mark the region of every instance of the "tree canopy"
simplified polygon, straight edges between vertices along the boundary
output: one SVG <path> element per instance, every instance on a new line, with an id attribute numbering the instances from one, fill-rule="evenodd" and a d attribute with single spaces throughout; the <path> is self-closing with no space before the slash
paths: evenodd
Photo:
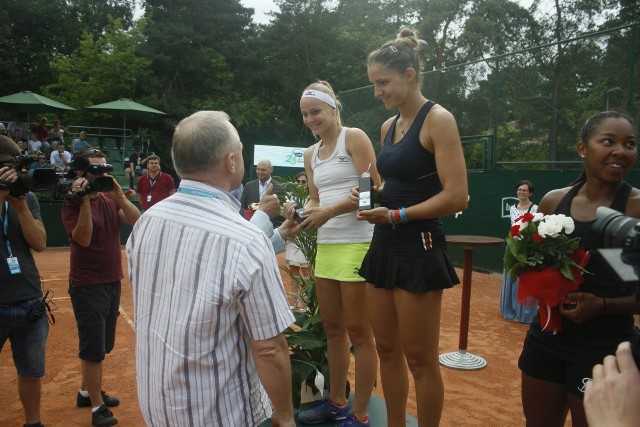
<path id="1" fill-rule="evenodd" d="M 301 146 L 314 140 L 301 123 L 298 101 L 301 90 L 316 79 L 328 80 L 338 93 L 369 85 L 365 62 L 367 53 L 396 35 L 401 27 L 412 26 L 425 41 L 422 72 L 448 68 L 456 64 L 479 61 L 479 65 L 428 76 L 429 95 L 459 114 L 460 131 L 474 133 L 483 130 L 521 137 L 524 127 L 513 123 L 527 115 L 527 125 L 548 131 L 549 150 L 561 143 L 562 133 L 558 123 L 579 118 L 602 103 L 602 92 L 616 87 L 615 104 L 638 115 L 640 92 L 610 73 L 602 73 L 608 61 L 624 62 L 639 85 L 638 29 L 621 31 L 603 43 L 595 41 L 555 46 L 545 56 L 523 55 L 497 63 L 482 60 L 596 31 L 640 22 L 640 4 L 630 0 L 550 0 L 534 3 L 528 8 L 513 0 L 276 0 L 277 8 L 268 24 L 253 23 L 252 12 L 237 0 L 144 0 L 142 17 L 134 20 L 135 0 L 5 0 L 0 5 L 0 77 L 3 95 L 23 90 L 37 91 L 80 109 L 89 105 L 127 97 L 167 112 L 168 116 L 139 123 L 157 144 L 168 146 L 173 126 L 178 120 L 199 109 L 220 109 L 228 112 L 239 130 L 248 151 L 254 143 Z M 369 98 L 360 105 L 344 103 L 347 115 L 356 122 L 347 124 L 379 127 L 379 112 L 366 112 L 366 102 L 377 107 L 372 90 L 367 89 Z M 469 115 L 469 108 L 491 112 L 496 91 L 501 91 L 500 126 L 485 115 Z M 100 118 L 80 110 L 66 115 L 64 120 L 91 124 Z M 553 107 L 539 114 L 526 106 L 542 102 Z M 507 70 L 509 78 L 498 86 L 491 78 Z M 524 78 L 537 94 L 515 88 Z M 618 58 L 624 50 L 636 52 L 633 60 Z M 569 93 L 560 89 L 567 84 L 579 89 Z"/>

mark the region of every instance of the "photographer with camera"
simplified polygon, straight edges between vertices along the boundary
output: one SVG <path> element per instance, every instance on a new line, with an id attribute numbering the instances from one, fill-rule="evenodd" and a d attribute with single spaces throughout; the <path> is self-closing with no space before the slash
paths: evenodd
<path id="1" fill-rule="evenodd" d="M 11 196 L 8 189 L 0 190 L 0 216 L 2 229 L 0 243 L 0 352 L 8 338 L 11 343 L 11 349 L 18 376 L 18 390 L 25 414 L 26 426 L 33 427 L 42 426 L 40 415 L 41 380 L 45 372 L 45 352 L 49 326 L 46 315 L 28 317 L 34 306 L 42 300 L 41 280 L 31 250 L 41 253 L 46 247 L 46 232 L 40 214 L 39 202 L 33 193 L 28 192 L 19 196 Z M 4 165 L 21 154 L 18 145 L 6 136 L 0 136 L 0 182 L 16 182 L 18 178 L 15 168 Z"/>
<path id="2" fill-rule="evenodd" d="M 103 360 L 113 349 L 115 341 L 116 323 L 119 311 L 121 280 L 123 276 L 120 239 L 120 223 L 133 225 L 140 216 L 140 212 L 124 195 L 120 186 L 114 178 L 109 176 L 113 185 L 106 187 L 103 182 L 111 166 L 106 164 L 105 154 L 96 149 L 89 149 L 74 159 L 72 169 L 81 172 L 82 176 L 76 179 L 71 186 L 71 191 L 77 197 L 66 197 L 62 213 L 62 220 L 70 241 L 71 255 L 70 259 L 69 292 L 78 328 L 79 344 L 79 357 L 81 361 L 82 383 L 76 401 L 77 407 L 93 407 L 92 420 L 93 426 L 110 426 L 118 423 L 108 408 L 119 405 L 119 400 L 102 391 Z"/>
<path id="3" fill-rule="evenodd" d="M 569 409 L 573 427 L 588 426 L 583 403 L 585 384 L 590 380 L 593 367 L 615 351 L 621 342 L 635 340 L 632 314 L 640 312 L 640 306 L 631 289 L 611 272 L 600 257 L 592 256 L 585 267 L 584 281 L 577 292 L 569 294 L 567 303 L 559 308 L 562 319 L 562 330 L 557 332 L 542 331 L 538 315 L 528 331 L 518 365 L 522 372 L 522 403 L 528 426 L 563 426 Z M 633 120 L 625 114 L 614 111 L 607 111 L 590 116 L 583 128 L 576 148 L 584 163 L 584 173 L 572 186 L 554 190 L 545 195 L 539 205 L 538 213 L 570 215 L 576 227 L 569 237 L 579 237 L 581 246 L 591 252 L 598 246 L 597 239 L 592 235 L 591 228 L 595 221 L 598 207 L 605 206 L 635 218 L 640 218 L 640 191 L 623 181 L 638 159 Z"/>

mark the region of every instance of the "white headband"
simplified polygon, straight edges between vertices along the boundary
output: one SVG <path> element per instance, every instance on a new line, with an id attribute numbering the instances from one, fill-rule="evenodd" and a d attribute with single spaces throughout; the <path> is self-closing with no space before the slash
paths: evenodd
<path id="1" fill-rule="evenodd" d="M 336 109 L 336 103 L 334 99 L 329 95 L 324 92 L 318 90 L 308 89 L 303 92 L 301 99 L 306 98 L 313 98 L 318 99 L 326 103 L 332 107 L 332 108 Z"/>

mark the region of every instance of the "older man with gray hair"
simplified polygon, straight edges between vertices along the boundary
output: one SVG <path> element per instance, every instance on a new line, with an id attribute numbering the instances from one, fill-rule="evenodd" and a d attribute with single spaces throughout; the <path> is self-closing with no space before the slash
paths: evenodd
<path id="1" fill-rule="evenodd" d="M 229 192 L 239 186 L 244 174 L 242 146 L 237 132 L 224 112 L 200 111 L 182 120 L 175 129 L 172 144 L 173 163 L 181 181 L 178 191 L 146 212 L 136 224 L 127 243 L 130 279 L 133 290 L 137 340 L 136 349 L 137 380 L 139 401 L 147 426 L 257 426 L 270 417 L 274 426 L 294 427 L 291 388 L 291 371 L 287 344 L 282 331 L 295 321 L 289 307 L 273 249 L 268 237 L 255 226 L 238 215 L 239 203 Z"/>

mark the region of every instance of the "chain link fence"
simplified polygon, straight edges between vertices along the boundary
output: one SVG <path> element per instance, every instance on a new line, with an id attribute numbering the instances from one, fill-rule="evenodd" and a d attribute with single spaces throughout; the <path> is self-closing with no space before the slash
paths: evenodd
<path id="1" fill-rule="evenodd" d="M 612 29 L 473 62 L 452 66 L 423 73 L 423 93 L 449 110 L 456 118 L 462 139 L 468 169 L 579 169 L 583 165 L 576 154 L 576 143 L 584 121 L 592 114 L 608 109 L 624 111 L 635 118 L 637 131 L 640 109 L 640 56 L 640 23 Z M 337 95 L 343 106 L 343 119 L 348 125 L 363 128 L 378 149 L 380 142 L 380 126 L 391 114 L 374 95 L 373 86 L 368 86 L 341 92 Z"/>

